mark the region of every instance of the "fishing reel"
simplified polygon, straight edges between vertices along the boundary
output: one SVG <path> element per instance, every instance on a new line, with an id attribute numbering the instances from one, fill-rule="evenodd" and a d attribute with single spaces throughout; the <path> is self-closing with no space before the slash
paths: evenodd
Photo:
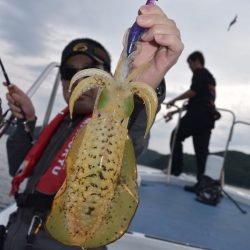
<path id="1" fill-rule="evenodd" d="M 176 105 L 175 104 L 171 105 L 168 103 L 164 103 L 162 104 L 166 105 L 167 108 L 173 107 L 176 109 L 173 109 L 173 110 L 166 113 L 167 114 L 162 117 L 165 119 L 165 122 L 170 122 L 168 121 L 172 120 L 173 116 L 176 114 L 178 114 L 180 120 L 181 115 L 183 111 L 187 110 L 187 102 L 186 102 L 181 106 L 183 107 L 180 107 Z"/>
<path id="2" fill-rule="evenodd" d="M 8 108 L 4 113 L 2 107 L 2 101 L 0 97 L 0 139 L 3 134 L 4 134 L 11 124 L 14 118 L 15 117 L 11 116 L 7 118 L 7 116 L 10 110 Z"/>

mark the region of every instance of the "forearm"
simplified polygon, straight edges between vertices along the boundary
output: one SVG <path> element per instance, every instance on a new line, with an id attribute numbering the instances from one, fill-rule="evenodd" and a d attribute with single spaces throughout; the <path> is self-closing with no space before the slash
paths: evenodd
<path id="1" fill-rule="evenodd" d="M 172 102 L 177 102 L 175 101 L 183 100 L 194 97 L 196 94 L 193 90 L 188 90 L 186 91 L 172 100 Z"/>

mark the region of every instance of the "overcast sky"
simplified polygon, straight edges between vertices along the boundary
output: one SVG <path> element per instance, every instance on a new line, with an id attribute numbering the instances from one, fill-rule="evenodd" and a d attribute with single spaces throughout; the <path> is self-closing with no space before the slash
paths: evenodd
<path id="1" fill-rule="evenodd" d="M 27 90 L 46 66 L 53 61 L 59 62 L 62 49 L 72 39 L 80 37 L 89 37 L 101 41 L 110 52 L 113 60 L 113 72 L 122 48 L 122 40 L 124 32 L 134 21 L 138 8 L 145 2 L 140 0 L 89 0 L 42 0 L 38 1 L 26 0 L 0 0 L 0 55 L 11 80 L 23 89 Z M 186 63 L 187 56 L 196 49 L 204 53 L 206 60 L 206 66 L 217 80 L 217 107 L 229 109 L 235 112 L 237 119 L 250 122 L 250 114 L 249 110 L 250 104 L 250 17 L 249 13 L 250 7 L 250 0 L 159 0 L 157 4 L 164 10 L 169 17 L 175 20 L 181 32 L 185 48 L 177 64 L 166 76 L 167 84 L 167 100 L 179 94 L 189 88 L 192 75 Z M 153 133 L 156 139 L 152 140 L 151 145 L 155 147 L 159 139 L 158 135 L 170 130 L 175 124 L 171 122 L 167 124 L 160 121 L 155 126 Z M 227 117 L 220 122 L 217 129 L 220 133 L 215 133 L 217 138 L 223 137 L 223 130 L 230 125 Z M 250 132 L 250 127 L 242 126 L 237 133 L 236 144 L 240 144 L 237 139 L 243 131 Z M 238 16 L 237 22 L 227 31 L 229 24 L 237 14 Z M 1 84 L 0 89 L 0 96 L 6 104 L 4 97 L 5 89 Z M 218 147 L 223 147 L 226 139 Z M 3 77 L 0 73 L 0 81 L 3 82 Z M 166 147 L 168 147 L 168 140 L 165 140 Z M 213 143 L 216 147 L 218 140 Z M 161 114 L 166 112 L 164 108 Z"/>

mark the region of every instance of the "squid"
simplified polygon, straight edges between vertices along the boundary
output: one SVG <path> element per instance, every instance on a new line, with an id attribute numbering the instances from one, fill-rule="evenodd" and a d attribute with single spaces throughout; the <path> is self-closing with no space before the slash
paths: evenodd
<path id="1" fill-rule="evenodd" d="M 79 72 L 71 79 L 70 88 L 77 83 L 71 95 L 69 106 L 71 116 L 76 101 L 84 92 L 92 88 L 99 87 L 99 93 L 94 108 L 92 117 L 88 124 L 80 129 L 76 135 L 65 161 L 66 167 L 66 179 L 54 198 L 53 205 L 46 222 L 46 228 L 51 236 L 64 244 L 78 246 L 85 248 L 93 248 L 106 245 L 118 239 L 125 233 L 138 206 L 137 175 L 136 164 L 132 142 L 128 136 L 128 121 L 134 107 L 133 96 L 138 95 L 144 101 L 148 118 L 145 135 L 147 135 L 154 120 L 158 102 L 155 90 L 145 83 L 132 81 L 147 67 L 142 66 L 133 71 L 123 81 L 124 67 L 126 59 L 120 62 L 113 77 L 108 73 L 99 69 L 87 69 Z"/>
<path id="2" fill-rule="evenodd" d="M 128 122 L 134 108 L 134 95 L 138 95 L 145 103 L 147 115 L 147 124 L 145 132 L 146 137 L 153 123 L 158 103 L 157 96 L 154 89 L 147 84 L 134 80 L 148 67 L 149 63 L 143 65 L 131 71 L 130 66 L 134 48 L 130 46 L 130 52 L 126 55 L 122 55 L 118 63 L 114 76 L 100 69 L 86 69 L 78 72 L 72 79 L 70 85 L 70 92 L 73 88 L 69 103 L 69 109 L 72 117 L 74 104 L 81 95 L 89 89 L 98 87 L 98 93 L 91 120 L 77 132 L 65 161 L 66 179 L 54 198 L 51 210 L 47 218 L 46 225 L 47 230 L 53 238 L 66 245 L 79 246 L 83 248 L 94 248 L 106 245 L 118 239 L 126 232 L 138 206 L 138 195 L 136 162 L 132 142 L 128 135 Z M 130 42 L 136 42 L 139 36 L 135 33 Z M 155 1 L 149 0 L 150 4 Z"/>

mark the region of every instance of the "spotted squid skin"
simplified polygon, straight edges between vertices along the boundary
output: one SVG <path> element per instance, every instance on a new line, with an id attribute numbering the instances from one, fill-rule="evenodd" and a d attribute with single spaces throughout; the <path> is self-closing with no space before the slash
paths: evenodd
<path id="1" fill-rule="evenodd" d="M 116 191 L 118 182 L 122 182 L 119 178 L 124 151 L 125 142 L 124 138 L 127 138 L 127 127 L 128 119 L 119 120 L 112 114 L 100 114 L 100 113 L 90 121 L 84 130 L 84 137 L 78 145 L 79 148 L 71 148 L 74 153 L 74 158 L 73 165 L 67 171 L 67 177 L 66 181 L 67 187 L 61 192 L 56 195 L 53 205 L 54 208 L 58 207 L 53 214 L 50 214 L 48 219 L 51 223 L 47 224 L 48 231 L 53 231 L 54 223 L 61 228 L 66 228 L 66 232 L 57 239 L 66 244 L 70 244 L 84 246 L 91 244 L 95 247 L 97 243 L 85 243 L 90 240 L 102 224 L 105 216 L 112 220 L 112 213 L 108 212 L 110 209 L 111 200 L 118 195 L 114 195 Z M 115 239 L 106 238 L 106 240 L 101 239 L 99 244 L 103 245 Z M 135 191 L 134 197 L 135 207 L 137 207 L 138 198 Z M 54 214 L 59 212 L 60 221 L 53 221 L 53 217 L 58 219 L 58 214 Z M 129 219 L 124 217 L 125 222 L 129 223 Z M 82 130 L 76 137 L 81 137 Z M 122 187 L 117 188 L 122 190 Z"/>
<path id="2" fill-rule="evenodd" d="M 69 107 L 72 116 L 74 104 L 81 95 L 91 88 L 100 87 L 92 118 L 88 124 L 80 129 L 74 139 L 66 159 L 66 179 L 54 199 L 51 211 L 46 222 L 46 227 L 50 235 L 55 239 L 67 245 L 80 246 L 86 248 L 94 248 L 109 244 L 122 236 L 126 231 L 138 205 L 138 194 L 136 180 L 136 162 L 132 143 L 127 134 L 128 119 L 133 111 L 133 96 L 137 95 L 143 99 L 145 105 L 148 118 L 145 134 L 147 134 L 154 120 L 157 104 L 157 97 L 155 91 L 145 83 L 132 81 L 147 68 L 148 64 L 140 66 L 123 78 L 123 67 L 129 59 L 121 57 L 114 76 L 98 69 L 87 69 L 79 72 L 71 79 L 70 88 L 74 87 L 70 98 Z"/>

